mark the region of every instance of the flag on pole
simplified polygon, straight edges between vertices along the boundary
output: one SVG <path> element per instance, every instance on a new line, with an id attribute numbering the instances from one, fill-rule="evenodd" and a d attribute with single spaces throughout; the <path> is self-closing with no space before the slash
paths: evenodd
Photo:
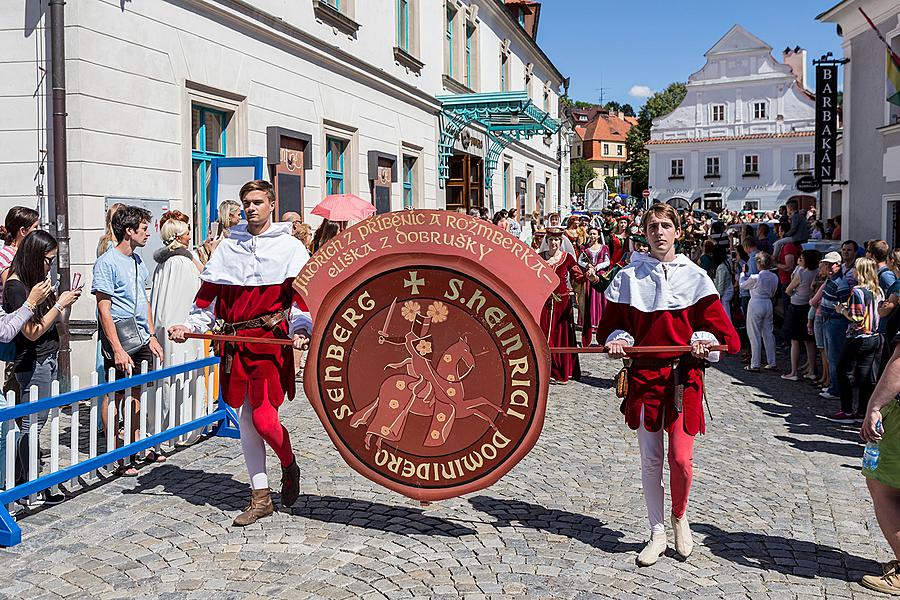
<path id="1" fill-rule="evenodd" d="M 887 94 L 887 101 L 895 105 L 900 106 L 900 63 L 896 59 L 896 54 L 893 55 L 889 50 L 886 54 L 887 64 L 886 70 L 887 74 L 887 84 L 886 88 Z"/>
<path id="2" fill-rule="evenodd" d="M 859 6 L 859 10 L 878 37 L 886 47 L 886 91 L 887 95 L 886 100 L 891 103 L 900 106 L 900 56 L 892 48 L 890 44 L 862 8 Z"/>

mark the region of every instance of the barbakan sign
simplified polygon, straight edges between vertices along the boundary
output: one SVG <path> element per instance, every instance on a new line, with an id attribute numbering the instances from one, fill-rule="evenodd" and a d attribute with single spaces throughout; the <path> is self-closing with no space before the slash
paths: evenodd
<path id="1" fill-rule="evenodd" d="M 816 121 L 815 140 L 816 146 L 814 171 L 815 177 L 819 183 L 830 183 L 835 181 L 837 176 L 837 154 L 838 114 L 837 106 L 838 92 L 837 86 L 838 70 L 838 64 L 821 64 L 816 66 Z"/>

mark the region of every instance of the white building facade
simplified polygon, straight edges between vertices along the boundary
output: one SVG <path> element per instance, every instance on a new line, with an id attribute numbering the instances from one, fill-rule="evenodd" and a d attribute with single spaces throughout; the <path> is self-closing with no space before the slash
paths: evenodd
<path id="1" fill-rule="evenodd" d="M 686 97 L 676 110 L 654 121 L 649 142 L 649 183 L 652 201 L 669 203 L 680 208 L 694 207 L 710 210 L 775 210 L 793 196 L 805 206 L 815 206 L 816 198 L 797 191 L 794 184 L 798 178 L 811 173 L 814 148 L 815 105 L 813 96 L 806 88 L 806 52 L 798 48 L 784 51 L 785 64 L 774 60 L 770 46 L 737 24 L 706 53 L 706 65 L 688 78 Z"/>
<path id="2" fill-rule="evenodd" d="M 213 183 L 213 167 L 224 158 L 256 157 L 261 177 L 275 182 L 278 190 L 278 215 L 294 210 L 315 226 L 311 210 L 328 193 L 352 193 L 375 202 L 380 210 L 522 206 L 528 211 L 555 209 L 558 196 L 568 197 L 568 185 L 560 186 L 560 172 L 568 179 L 567 153 L 559 153 L 558 134 L 511 141 L 498 157 L 491 187 L 485 190 L 484 165 L 492 146 L 484 128 L 475 122 L 455 136 L 447 180 L 439 178 L 439 144 L 445 121 L 439 96 L 525 91 L 534 108 L 558 117 L 558 95 L 564 79 L 520 21 L 501 0 L 159 0 L 148 2 L 82 0 L 66 4 L 69 216 L 72 270 L 83 273 L 88 284 L 107 205 L 116 199 L 140 201 L 155 208 L 179 209 L 191 216 L 196 240 L 206 235 L 218 202 Z M 53 205 L 49 74 L 49 23 L 45 2 L 0 2 L 0 162 L 0 215 L 14 205 L 37 207 L 48 225 L 56 222 Z M 86 299 L 77 304 L 72 320 L 84 324 L 82 342 L 96 325 L 94 303 Z M 92 353 L 73 352 L 73 371 L 84 374 L 94 365 Z"/>
<path id="3" fill-rule="evenodd" d="M 842 237 L 860 242 L 871 239 L 884 239 L 894 248 L 900 246 L 900 106 L 887 101 L 889 93 L 885 68 L 885 46 L 863 17 L 860 8 L 870 17 L 895 52 L 900 53 L 900 0 L 845 0 L 820 15 L 817 19 L 838 25 L 844 58 L 850 59 L 844 67 L 843 92 L 843 131 L 838 146 L 838 180 L 846 183 L 827 186 L 823 190 L 823 217 L 842 215 Z"/>

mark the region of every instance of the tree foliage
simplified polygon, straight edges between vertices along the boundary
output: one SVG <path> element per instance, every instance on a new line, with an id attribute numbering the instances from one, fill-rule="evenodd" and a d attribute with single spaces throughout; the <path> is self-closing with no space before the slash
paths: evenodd
<path id="1" fill-rule="evenodd" d="M 579 158 L 571 163 L 570 172 L 570 177 L 571 189 L 573 193 L 583 193 L 585 187 L 595 175 L 593 170 L 586 160 Z"/>
<path id="2" fill-rule="evenodd" d="M 610 192 L 618 192 L 618 187 L 617 178 L 610 176 L 605 176 L 605 180 L 607 188 Z"/>
<path id="3" fill-rule="evenodd" d="M 671 84 L 664 90 L 656 93 L 649 98 L 638 114 L 638 123 L 630 129 L 626 143 L 628 156 L 622 172 L 631 178 L 633 194 L 648 188 L 649 170 L 649 153 L 645 148 L 645 144 L 649 140 L 653 120 L 669 113 L 676 109 L 685 98 L 687 91 L 684 83 L 677 82 Z"/>

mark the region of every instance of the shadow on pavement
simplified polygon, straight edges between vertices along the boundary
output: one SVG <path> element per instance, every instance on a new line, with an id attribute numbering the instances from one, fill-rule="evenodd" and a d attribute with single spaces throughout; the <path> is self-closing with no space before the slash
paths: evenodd
<path id="1" fill-rule="evenodd" d="M 454 537 L 478 534 L 475 530 L 450 520 L 423 514 L 422 510 L 367 501 L 330 496 L 322 496 L 302 494 L 291 510 L 293 515 L 330 523 L 337 523 L 405 535 L 430 535 Z"/>
<path id="2" fill-rule="evenodd" d="M 734 385 L 749 386 L 759 390 L 758 399 L 749 401 L 760 408 L 766 416 L 784 419 L 789 434 L 830 437 L 838 441 L 808 440 L 787 436 L 779 439 L 804 452 L 819 452 L 850 457 L 862 457 L 862 444 L 858 435 L 858 425 L 844 425 L 830 422 L 824 417 L 838 410 L 838 401 L 822 399 L 818 394 L 818 389 L 806 383 L 781 380 L 778 373 L 751 373 L 744 371 L 740 362 L 735 359 L 728 359 L 717 366 L 722 372 L 738 380 Z"/>
<path id="3" fill-rule="evenodd" d="M 637 552 L 643 548 L 643 544 L 622 542 L 623 533 L 608 528 L 600 521 L 594 517 L 546 507 L 521 501 L 498 499 L 486 496 L 477 496 L 468 500 L 474 508 L 491 516 L 496 520 L 492 525 L 496 527 L 507 527 L 517 522 L 525 527 L 571 538 L 608 553 L 618 553 Z"/>
<path id="4" fill-rule="evenodd" d="M 456 537 L 477 534 L 475 530 L 450 520 L 425 515 L 422 510 L 361 500 L 302 494 L 291 509 L 280 509 L 280 494 L 273 491 L 273 500 L 280 510 L 300 517 L 331 523 L 338 523 L 406 535 L 434 535 Z M 123 490 L 123 494 L 152 494 L 161 493 L 154 488 L 162 488 L 162 492 L 177 496 L 197 506 L 209 505 L 223 511 L 242 511 L 247 504 L 249 496 L 249 486 L 226 474 L 182 468 L 173 465 L 163 464 L 137 477 L 137 485 L 132 489 Z"/>
<path id="5" fill-rule="evenodd" d="M 830 546 L 794 540 L 779 536 L 739 531 L 735 532 L 725 531 L 713 525 L 702 523 L 691 523 L 691 529 L 706 536 L 704 546 L 714 555 L 744 567 L 807 578 L 827 578 L 850 582 L 857 581 L 865 574 L 880 574 L 881 565 L 874 560 L 856 556 Z"/>

